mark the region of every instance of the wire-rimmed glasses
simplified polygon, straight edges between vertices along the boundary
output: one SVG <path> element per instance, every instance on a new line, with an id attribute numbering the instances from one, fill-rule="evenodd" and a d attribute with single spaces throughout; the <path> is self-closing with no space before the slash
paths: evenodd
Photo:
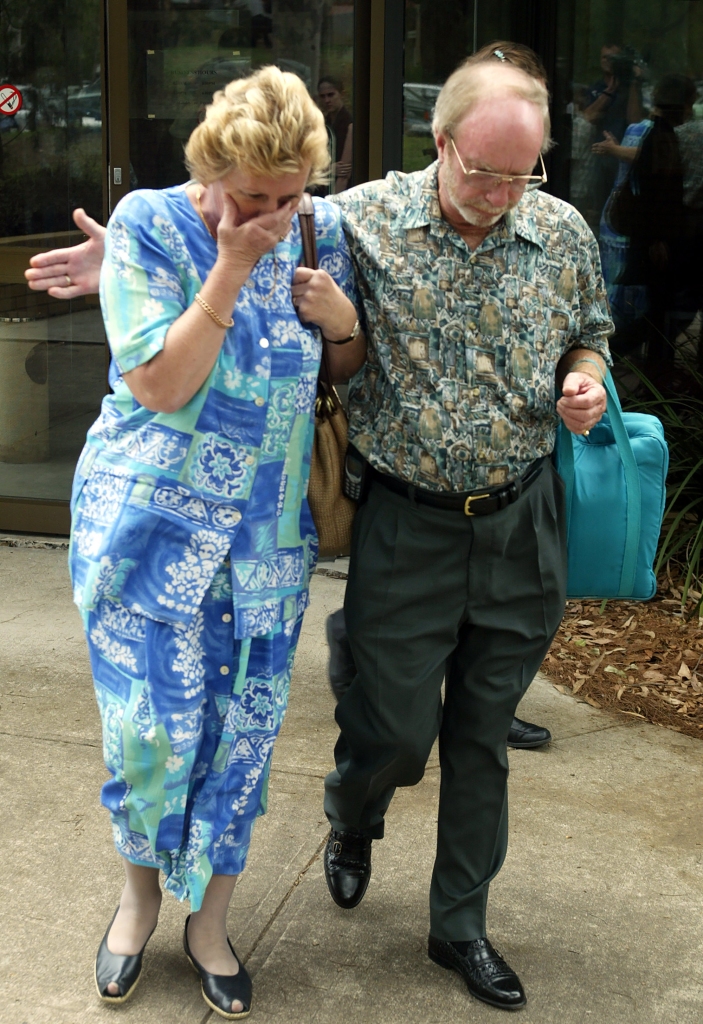
<path id="1" fill-rule="evenodd" d="M 524 191 L 534 191 L 547 182 L 547 174 L 542 155 L 540 152 L 541 175 L 506 175 L 475 169 L 467 170 L 464 165 L 453 139 L 449 136 L 453 148 L 462 171 L 469 184 L 480 191 L 485 192 L 491 191 L 503 184 L 507 184 L 510 191 L 519 195 Z"/>

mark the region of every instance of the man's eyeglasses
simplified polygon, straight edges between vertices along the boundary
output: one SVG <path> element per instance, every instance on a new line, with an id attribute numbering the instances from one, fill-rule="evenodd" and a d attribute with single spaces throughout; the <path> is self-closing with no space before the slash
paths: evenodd
<path id="1" fill-rule="evenodd" d="M 516 194 L 520 194 L 524 191 L 534 191 L 547 182 L 547 175 L 543 159 L 540 152 L 541 175 L 503 175 L 485 171 L 472 169 L 467 171 L 465 167 L 452 137 L 450 135 L 450 140 L 462 171 L 469 184 L 473 187 L 483 192 L 489 192 L 503 184 L 507 184 L 510 191 Z"/>

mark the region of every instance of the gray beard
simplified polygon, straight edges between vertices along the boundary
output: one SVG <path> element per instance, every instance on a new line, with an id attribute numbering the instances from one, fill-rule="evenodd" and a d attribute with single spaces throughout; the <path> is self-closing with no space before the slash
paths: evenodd
<path id="1" fill-rule="evenodd" d="M 495 214 L 475 210 L 473 207 L 467 207 L 462 204 L 455 191 L 454 184 L 451 172 L 444 174 L 444 184 L 449 200 L 457 211 L 467 223 L 473 226 L 483 228 L 492 226 L 498 222 L 511 207 L 507 206 Z"/>

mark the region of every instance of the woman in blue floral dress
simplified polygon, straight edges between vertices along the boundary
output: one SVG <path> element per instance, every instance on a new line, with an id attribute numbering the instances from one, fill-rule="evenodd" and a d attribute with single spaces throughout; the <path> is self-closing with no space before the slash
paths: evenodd
<path id="1" fill-rule="evenodd" d="M 323 117 L 296 76 L 268 67 L 218 93 L 185 149 L 193 182 L 161 191 L 132 191 L 117 207 L 108 225 L 100 298 L 112 355 L 110 394 L 90 432 L 75 475 L 70 564 L 76 602 L 83 616 L 103 728 L 105 761 L 111 776 L 101 791 L 127 875 L 120 903 L 97 954 L 96 983 L 102 1001 L 119 1004 L 129 998 L 140 976 L 142 951 L 158 920 L 161 871 L 166 889 L 192 905 L 183 940 L 209 1006 L 227 1019 L 249 1012 L 252 984 L 227 939 L 226 913 L 237 875 L 244 869 L 255 817 L 264 811 L 273 744 L 285 713 L 291 669 L 318 544 L 305 495 L 314 426 L 314 402 L 323 335 L 327 340 L 335 378 L 346 379 L 364 362 L 365 341 L 359 329 L 352 270 L 337 209 L 322 199 L 314 202 L 320 270 L 301 269 L 301 236 L 295 210 L 305 185 L 320 179 L 328 160 Z"/>

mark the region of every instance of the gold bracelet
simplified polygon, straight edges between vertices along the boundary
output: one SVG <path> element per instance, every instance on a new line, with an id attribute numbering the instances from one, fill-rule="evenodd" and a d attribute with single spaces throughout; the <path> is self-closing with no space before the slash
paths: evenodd
<path id="1" fill-rule="evenodd" d="M 229 322 L 224 321 L 201 295 L 200 292 L 195 294 L 195 299 L 203 310 L 205 311 L 218 326 L 224 329 L 230 329 L 234 324 L 234 319 L 230 318 Z"/>

